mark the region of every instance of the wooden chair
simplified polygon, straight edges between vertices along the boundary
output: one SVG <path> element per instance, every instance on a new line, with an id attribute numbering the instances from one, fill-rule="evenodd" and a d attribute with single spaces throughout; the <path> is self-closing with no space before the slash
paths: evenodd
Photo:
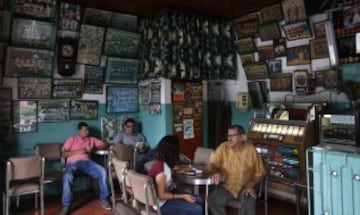
<path id="1" fill-rule="evenodd" d="M 6 171 L 5 188 L 3 191 L 3 215 L 9 215 L 10 198 L 14 196 L 20 196 L 30 194 L 35 194 L 35 209 L 38 205 L 38 198 L 37 194 L 40 193 L 40 199 L 41 215 L 45 214 L 44 213 L 44 191 L 43 187 L 44 181 L 44 171 L 45 159 L 38 156 L 29 156 L 31 157 L 10 158 L 6 163 Z M 18 200 L 17 205 L 18 207 Z"/>

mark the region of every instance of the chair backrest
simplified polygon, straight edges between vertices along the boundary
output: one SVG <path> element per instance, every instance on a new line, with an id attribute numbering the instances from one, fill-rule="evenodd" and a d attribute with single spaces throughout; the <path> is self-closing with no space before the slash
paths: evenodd
<path id="1" fill-rule="evenodd" d="M 122 161 L 115 157 L 113 157 L 111 161 L 114 167 L 115 172 L 119 183 L 122 187 L 123 191 L 123 198 L 126 202 L 127 198 L 126 191 L 126 186 L 130 186 L 126 178 L 127 171 L 129 164 L 127 161 Z"/>
<path id="2" fill-rule="evenodd" d="M 198 147 L 195 152 L 194 159 L 194 164 L 201 165 L 207 165 L 209 162 L 213 153 L 214 153 L 214 150 L 212 149 L 202 147 Z"/>
<path id="3" fill-rule="evenodd" d="M 34 178 L 43 178 L 44 174 L 44 159 L 38 156 L 32 156 L 28 157 L 10 158 L 8 162 L 7 163 L 7 179 L 12 180 L 24 180 Z"/>
<path id="4" fill-rule="evenodd" d="M 119 159 L 119 160 L 126 161 L 129 163 L 129 167 L 132 168 L 134 168 L 135 151 L 135 147 L 132 145 L 119 144 L 115 144 L 111 147 L 110 152 L 111 150 L 111 157 L 115 157 Z"/>
<path id="5" fill-rule="evenodd" d="M 62 156 L 62 144 L 58 143 L 39 143 L 34 146 L 34 150 L 36 155 L 43 157 L 47 160 L 61 160 Z"/>

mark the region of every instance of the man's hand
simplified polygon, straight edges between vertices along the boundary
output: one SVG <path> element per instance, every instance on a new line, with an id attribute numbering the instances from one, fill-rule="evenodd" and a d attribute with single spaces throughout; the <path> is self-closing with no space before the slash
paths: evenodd
<path id="1" fill-rule="evenodd" d="M 221 174 L 220 173 L 216 173 L 212 175 L 211 178 L 211 179 L 215 185 L 217 185 L 221 182 L 222 178 Z"/>
<path id="2" fill-rule="evenodd" d="M 250 183 L 246 186 L 242 192 L 245 196 L 250 196 L 255 199 L 257 198 L 257 196 L 256 192 L 254 188 L 254 184 L 252 182 Z"/>

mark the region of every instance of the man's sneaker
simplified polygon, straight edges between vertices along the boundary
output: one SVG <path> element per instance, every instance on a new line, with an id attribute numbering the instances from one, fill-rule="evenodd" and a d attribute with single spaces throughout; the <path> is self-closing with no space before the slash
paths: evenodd
<path id="1" fill-rule="evenodd" d="M 70 207 L 68 207 L 64 206 L 62 210 L 60 215 L 69 215 L 70 213 Z"/>
<path id="2" fill-rule="evenodd" d="M 107 210 L 112 210 L 112 206 L 110 202 L 107 200 L 105 201 L 100 203 L 103 208 Z"/>

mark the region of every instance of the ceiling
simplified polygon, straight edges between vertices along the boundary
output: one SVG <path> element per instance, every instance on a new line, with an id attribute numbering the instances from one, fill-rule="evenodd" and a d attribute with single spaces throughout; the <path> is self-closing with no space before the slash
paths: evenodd
<path id="1" fill-rule="evenodd" d="M 257 11 L 266 6 L 279 2 L 281 0 L 67 0 L 70 2 L 83 5 L 83 6 L 96 8 L 138 15 L 139 17 L 147 16 L 159 11 L 168 10 L 174 10 L 187 12 L 200 15 L 229 19 L 236 18 L 251 12 Z"/>

